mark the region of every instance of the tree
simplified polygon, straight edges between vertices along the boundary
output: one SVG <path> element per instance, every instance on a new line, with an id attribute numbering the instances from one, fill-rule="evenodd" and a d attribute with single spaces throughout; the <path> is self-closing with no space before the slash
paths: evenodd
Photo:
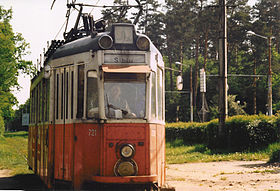
<path id="1" fill-rule="evenodd" d="M 129 7 L 126 6 L 127 4 L 121 0 L 114 0 L 114 5 L 117 6 L 122 6 L 120 7 L 115 7 L 107 9 L 106 8 L 103 12 L 102 10 L 103 18 L 109 23 L 121 23 L 119 22 L 127 23 L 131 23 L 131 21 L 128 17 L 127 12 L 128 14 Z"/>
<path id="2" fill-rule="evenodd" d="M 279 0 L 259 0 L 253 8 L 252 13 L 253 19 L 252 26 L 251 30 L 256 33 L 260 35 L 268 37 L 273 35 L 275 38 L 272 43 L 272 51 L 273 49 L 272 58 L 272 66 L 273 78 L 272 82 L 273 86 L 273 93 L 272 97 L 273 99 L 273 103 L 277 103 L 279 99 L 279 86 L 277 85 L 279 77 L 278 76 L 280 71 L 279 64 L 279 56 L 280 51 L 279 47 L 280 37 L 280 14 L 279 16 L 280 8 L 280 4 Z M 253 52 L 252 56 L 256 65 L 256 71 L 257 73 L 266 75 L 268 71 L 268 40 L 255 36 L 251 36 L 250 40 Z M 257 96 L 258 102 L 257 108 L 264 113 L 268 110 L 265 106 L 267 102 L 267 84 L 264 79 L 257 84 L 258 95 Z"/>
<path id="3" fill-rule="evenodd" d="M 160 11 L 159 12 L 160 5 L 158 1 L 150 0 L 140 0 L 139 2 L 141 3 L 142 7 L 142 13 L 140 17 L 139 18 L 138 27 L 138 31 L 141 31 L 148 36 L 156 47 L 161 51 L 166 47 L 165 40 L 164 41 L 165 36 L 164 31 L 164 19 L 165 15 Z M 134 16 L 135 18 L 137 14 L 135 12 Z"/>
<path id="4" fill-rule="evenodd" d="M 31 74 L 34 70 L 30 61 L 23 60 L 23 56 L 27 54 L 28 42 L 27 44 L 20 33 L 14 33 L 11 26 L 10 21 L 12 17 L 12 9 L 5 10 L 0 5 L 0 115 L 4 118 L 5 122 L 11 117 L 12 113 L 12 106 L 16 104 L 17 102 L 14 96 L 12 95 L 11 90 L 13 88 L 19 88 L 19 85 L 17 81 L 17 76 L 18 78 L 20 71 L 27 74 Z"/>
<path id="5" fill-rule="evenodd" d="M 18 109 L 15 112 L 14 110 L 14 115 L 10 118 L 6 126 L 9 131 L 17 131 L 28 130 L 28 127 L 24 126 L 22 126 L 22 114 L 25 113 L 30 113 L 30 99 L 28 99 L 24 104 L 20 105 Z"/>

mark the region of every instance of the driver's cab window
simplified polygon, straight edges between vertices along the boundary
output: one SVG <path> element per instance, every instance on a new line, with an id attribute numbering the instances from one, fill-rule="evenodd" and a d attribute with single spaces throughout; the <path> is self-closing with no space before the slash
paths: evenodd
<path id="1" fill-rule="evenodd" d="M 98 95 L 97 78 L 97 72 L 95 71 L 88 71 L 87 74 L 87 118 L 98 118 L 99 111 L 98 106 Z"/>
<path id="2" fill-rule="evenodd" d="M 147 74 L 123 73 L 105 73 L 104 94 L 105 109 L 105 113 L 107 118 L 119 119 L 126 118 L 124 119 L 133 118 L 144 118 L 146 114 L 145 101 L 146 90 L 145 75 Z"/>

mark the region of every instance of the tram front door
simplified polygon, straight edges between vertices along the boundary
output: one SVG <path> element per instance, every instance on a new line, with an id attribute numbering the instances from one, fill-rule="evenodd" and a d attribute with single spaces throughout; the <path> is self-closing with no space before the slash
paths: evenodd
<path id="1" fill-rule="evenodd" d="M 54 115 L 55 120 L 54 141 L 54 178 L 56 179 L 70 181 L 72 180 L 73 173 L 73 150 L 74 134 L 73 115 L 74 107 L 73 109 L 74 93 L 74 66 L 70 66 L 66 67 L 55 69 L 55 84 L 54 88 L 55 96 L 54 94 L 55 102 L 55 106 L 54 110 L 55 116 Z"/>

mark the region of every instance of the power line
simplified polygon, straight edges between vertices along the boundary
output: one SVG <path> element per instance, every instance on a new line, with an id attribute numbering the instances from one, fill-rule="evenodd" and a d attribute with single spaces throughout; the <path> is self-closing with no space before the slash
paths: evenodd
<path id="1" fill-rule="evenodd" d="M 253 75 L 239 74 L 229 74 L 226 76 L 231 77 L 265 77 L 268 75 Z M 211 74 L 209 75 L 205 75 L 208 77 L 221 77 L 219 75 Z"/>

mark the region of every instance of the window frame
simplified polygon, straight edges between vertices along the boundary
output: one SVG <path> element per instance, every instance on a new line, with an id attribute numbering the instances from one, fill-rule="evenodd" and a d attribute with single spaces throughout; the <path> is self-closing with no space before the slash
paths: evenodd
<path id="1" fill-rule="evenodd" d="M 100 111 L 99 100 L 99 96 L 98 79 L 98 74 L 96 70 L 93 70 L 91 69 L 86 71 L 86 84 L 85 82 L 86 95 L 85 99 L 86 105 L 85 110 L 86 108 L 86 112 L 85 112 L 87 120 L 88 119 L 96 119 L 100 118 L 99 109 Z M 88 114 L 89 111 L 88 110 L 89 105 L 88 101 L 89 97 L 89 80 L 87 79 L 91 78 L 89 77 L 89 72 L 94 72 L 95 77 L 91 77 L 92 78 L 96 79 L 96 96 L 97 100 L 96 104 L 98 109 L 98 116 L 96 117 L 89 117 Z"/>

